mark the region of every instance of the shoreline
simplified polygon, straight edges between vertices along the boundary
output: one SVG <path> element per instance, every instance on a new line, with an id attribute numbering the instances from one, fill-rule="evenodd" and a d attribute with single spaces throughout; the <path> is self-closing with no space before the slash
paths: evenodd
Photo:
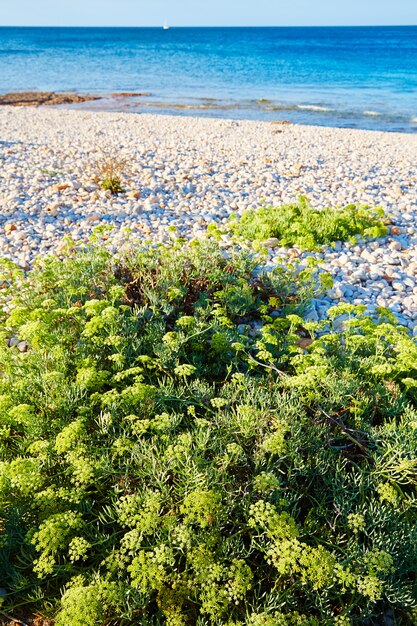
<path id="1" fill-rule="evenodd" d="M 156 114 L 242 121 L 262 121 L 266 122 L 283 121 L 298 125 L 363 130 L 374 130 L 382 132 L 399 132 L 403 134 L 417 134 L 417 116 L 395 115 L 379 111 L 329 107 L 322 103 L 299 103 L 280 101 L 266 98 L 224 99 L 212 97 L 195 96 L 191 97 L 185 95 L 173 98 L 144 91 L 126 91 L 114 92 L 69 90 L 61 92 L 49 91 L 23 91 L 0 93 L 0 106 L 56 106 L 75 110 L 104 111 L 116 113 Z"/>
<path id="2" fill-rule="evenodd" d="M 259 206 L 262 201 L 274 205 L 292 202 L 301 195 L 306 195 L 313 206 L 357 204 L 381 205 L 390 216 L 390 235 L 383 239 L 355 244 L 343 243 L 314 254 L 279 248 L 270 249 L 267 269 L 296 256 L 303 263 L 308 255 L 323 261 L 323 269 L 332 273 L 336 285 L 323 299 L 313 303 L 310 319 L 322 318 L 331 304 L 341 301 L 389 307 L 410 331 L 417 329 L 417 192 L 416 135 L 277 123 L 159 115 L 100 112 L 50 107 L 0 107 L 0 255 L 28 268 L 37 256 L 60 250 L 63 238 L 69 234 L 78 242 L 86 241 L 96 226 L 112 226 L 105 244 L 117 252 L 131 239 L 167 242 L 172 239 L 172 226 L 182 238 L 192 239 L 203 236 L 208 225 L 226 222 L 230 216 Z M 122 162 L 121 178 L 125 193 L 114 196 L 100 189 L 95 181 L 98 166 L 110 157 Z"/>

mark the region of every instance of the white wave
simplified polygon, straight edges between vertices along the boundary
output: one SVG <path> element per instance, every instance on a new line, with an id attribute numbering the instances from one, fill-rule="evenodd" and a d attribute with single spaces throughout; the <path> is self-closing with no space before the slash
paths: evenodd
<path id="1" fill-rule="evenodd" d="M 371 110 L 367 110 L 362 112 L 364 113 L 362 114 L 369 116 L 378 116 L 382 115 L 381 113 L 376 111 Z"/>
<path id="2" fill-rule="evenodd" d="M 333 109 L 327 107 L 316 105 L 297 105 L 297 108 L 303 110 L 307 110 L 321 112 L 329 112 Z"/>
<path id="3" fill-rule="evenodd" d="M 412 117 L 410 121 L 412 124 L 417 124 L 417 117 Z"/>

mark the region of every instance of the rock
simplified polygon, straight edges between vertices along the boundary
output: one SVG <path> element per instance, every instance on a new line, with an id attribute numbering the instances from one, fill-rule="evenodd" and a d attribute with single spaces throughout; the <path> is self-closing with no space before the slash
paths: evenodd
<path id="1" fill-rule="evenodd" d="M 399 265 L 400 263 L 399 259 L 392 256 L 388 254 L 384 254 L 383 259 L 384 263 L 392 265 Z"/>
<path id="2" fill-rule="evenodd" d="M 333 329 L 336 331 L 340 332 L 344 329 L 346 325 L 346 321 L 349 319 L 349 315 L 345 314 L 339 316 L 334 320 L 333 325 Z"/>
<path id="3" fill-rule="evenodd" d="M 362 252 L 361 254 L 361 258 L 370 263 L 373 264 L 376 262 L 376 255 L 370 252 L 365 248 Z"/>
<path id="4" fill-rule="evenodd" d="M 4 227 L 4 231 L 7 236 L 11 234 L 12 232 L 17 230 L 17 226 L 13 223 L 6 223 Z"/>
<path id="5" fill-rule="evenodd" d="M 345 294 L 343 286 L 339 284 L 336 284 L 330 291 L 329 293 L 330 297 L 335 297 L 333 298 L 339 299 L 343 298 Z"/>
<path id="6" fill-rule="evenodd" d="M 313 308 L 312 308 L 306 313 L 304 317 L 305 317 L 306 321 L 313 321 L 311 322 L 317 321 L 319 320 L 319 316 L 315 307 Z"/>
<path id="7" fill-rule="evenodd" d="M 60 204 L 58 203 L 54 203 L 52 204 L 47 206 L 46 209 L 46 210 L 50 215 L 55 216 L 58 214 L 58 209 L 60 208 Z"/>
<path id="8" fill-rule="evenodd" d="M 396 226 L 392 226 L 389 231 L 390 233 L 390 235 L 400 235 L 402 231 L 401 230 L 401 229 Z"/>
<path id="9" fill-rule="evenodd" d="M 101 98 L 98 96 L 81 95 L 73 93 L 38 92 L 17 92 L 0 95 L 0 105 L 25 106 L 54 105 L 74 103 L 79 103 L 87 101 L 96 100 Z"/>
<path id="10" fill-rule="evenodd" d="M 141 196 L 141 192 L 139 191 L 132 191 L 128 193 L 127 197 L 130 199 L 139 199 Z"/>
<path id="11" fill-rule="evenodd" d="M 414 303 L 414 298 L 410 297 L 405 297 L 402 302 L 403 306 L 407 308 L 408 309 L 411 309 L 413 306 L 414 308 L 415 301 Z M 407 310 L 407 314 L 408 313 L 410 312 Z"/>
<path id="12" fill-rule="evenodd" d="M 403 246 L 402 245 L 399 241 L 394 241 L 389 244 L 389 249 L 393 251 L 398 251 L 402 250 Z"/>
<path id="13" fill-rule="evenodd" d="M 293 259 L 299 258 L 300 254 L 295 248 L 291 248 L 288 252 L 287 257 L 292 260 Z"/>
<path id="14" fill-rule="evenodd" d="M 147 92 L 118 92 L 114 93 L 111 93 L 112 97 L 119 97 L 123 98 L 130 97 L 128 98 L 137 97 L 148 97 L 152 95 L 151 93 Z"/>
<path id="15" fill-rule="evenodd" d="M 306 350 L 313 342 L 313 340 L 309 338 L 302 338 L 296 342 L 298 346 L 304 350 Z"/>
<path id="16" fill-rule="evenodd" d="M 260 244 L 264 247 L 272 249 L 278 247 L 280 242 L 278 238 L 273 238 L 273 237 L 261 242 L 263 243 Z"/>
<path id="17" fill-rule="evenodd" d="M 337 262 L 340 267 L 341 267 L 345 266 L 349 261 L 349 257 L 345 254 L 342 254 L 338 257 Z"/>

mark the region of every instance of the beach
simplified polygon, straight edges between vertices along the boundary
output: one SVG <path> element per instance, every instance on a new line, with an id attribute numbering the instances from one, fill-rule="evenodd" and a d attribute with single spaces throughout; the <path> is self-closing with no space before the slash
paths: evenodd
<path id="1" fill-rule="evenodd" d="M 70 236 L 77 242 L 87 241 L 96 226 L 112 227 L 104 237 L 108 246 L 115 252 L 137 241 L 169 242 L 174 235 L 192 239 L 204 236 L 208 225 L 226 223 L 232 214 L 239 214 L 264 202 L 273 205 L 294 201 L 301 195 L 307 196 L 313 207 L 338 206 L 354 203 L 383 206 L 389 220 L 389 235 L 385 238 L 353 244 L 346 242 L 313 254 L 334 277 L 334 286 L 324 298 L 313 301 L 309 319 L 322 318 L 331 304 L 341 301 L 389 307 L 409 330 L 415 331 L 417 322 L 417 135 L 295 125 L 283 122 L 263 122 L 72 110 L 60 108 L 0 108 L 0 255 L 29 270 L 37 256 L 61 251 L 65 236 Z M 103 191 L 97 183 L 100 168 L 110 160 L 119 165 L 124 192 L 116 195 Z M 280 264 L 286 257 L 303 259 L 312 254 L 276 247 L 270 249 L 267 268 Z"/>
<path id="2" fill-rule="evenodd" d="M 35 9 L 18 0 L 5 6 L 0 23 L 0 626 L 291 626 L 417 626 L 417 28 L 411 0 L 371 7 L 371 2 L 291 4 L 283 12 L 277 3 L 114 3 L 36 3 Z"/>

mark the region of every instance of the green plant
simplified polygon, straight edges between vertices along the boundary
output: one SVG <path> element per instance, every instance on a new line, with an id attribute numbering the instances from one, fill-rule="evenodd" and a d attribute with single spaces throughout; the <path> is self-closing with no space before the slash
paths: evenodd
<path id="1" fill-rule="evenodd" d="M 112 195 L 116 195 L 124 192 L 124 188 L 122 187 L 120 178 L 113 176 L 114 177 L 104 178 L 100 184 L 102 189 L 106 191 L 110 191 Z"/>
<path id="2" fill-rule="evenodd" d="M 314 250 L 339 240 L 343 241 L 350 240 L 358 235 L 364 237 L 372 238 L 383 237 L 388 233 L 383 219 L 384 213 L 381 208 L 370 209 L 366 206 L 349 205 L 343 208 L 333 208 L 315 209 L 311 207 L 306 198 L 301 197 L 297 203 L 285 205 L 279 207 L 263 206 L 258 209 L 246 211 L 241 218 L 232 220 L 230 224 L 231 230 L 240 237 L 257 242 L 261 242 L 269 238 L 277 238 L 282 246 L 296 246 L 304 250 Z"/>
<path id="3" fill-rule="evenodd" d="M 0 291 L 4 306 L 0 319 L 0 586 L 7 590 L 2 608 L 10 614 L 22 607 L 51 614 L 57 626 L 161 625 L 174 626 L 244 626 L 380 624 L 389 611 L 397 625 L 416 625 L 417 523 L 417 346 L 385 309 L 377 321 L 370 319 L 364 307 L 341 305 L 323 323 L 305 323 L 298 313 L 305 298 L 317 288 L 313 269 L 304 275 L 290 268 L 265 275 L 256 272 L 253 258 L 230 251 L 226 257 L 214 243 L 201 242 L 191 246 L 145 248 L 117 261 L 98 246 L 78 251 L 70 247 L 65 261 L 49 258 L 26 276 L 6 263 L 3 276 L 11 286 Z M 7 344 L 11 336 L 28 341 L 27 353 Z M 341 332 L 334 330 L 341 315 L 346 318 Z M 310 339 L 307 350 L 301 347 L 305 337 Z"/>

